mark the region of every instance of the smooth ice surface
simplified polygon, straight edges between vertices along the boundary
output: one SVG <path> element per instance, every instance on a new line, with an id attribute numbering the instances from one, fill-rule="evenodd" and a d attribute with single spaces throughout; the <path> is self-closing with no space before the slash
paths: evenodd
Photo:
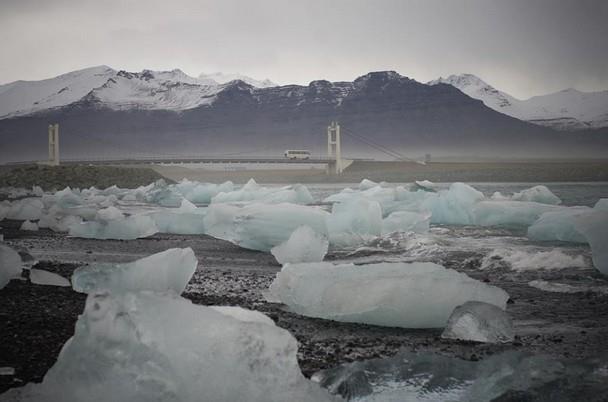
<path id="1" fill-rule="evenodd" d="M 593 212 L 592 208 L 584 207 L 574 207 L 564 208 L 554 211 L 545 212 L 528 228 L 527 237 L 533 240 L 544 241 L 563 241 L 579 243 L 587 243 L 586 237 L 576 229 L 575 225 L 579 217 L 587 215 Z"/>
<path id="2" fill-rule="evenodd" d="M 341 395 L 352 401 L 367 402 L 476 402 L 505 401 L 543 401 L 562 402 L 598 400 L 608 392 L 605 355 L 581 361 L 557 359 L 542 355 L 532 355 L 521 352 L 509 351 L 490 356 L 478 361 L 470 361 L 429 352 L 420 353 L 402 352 L 391 358 L 371 360 L 347 364 L 315 373 L 311 378 L 333 393 Z"/>
<path id="3" fill-rule="evenodd" d="M 319 262 L 323 260 L 328 250 L 329 243 L 326 236 L 315 232 L 313 229 L 305 225 L 297 228 L 290 236 L 288 240 L 271 249 L 272 254 L 280 264 L 308 262 Z"/>
<path id="4" fill-rule="evenodd" d="M 583 235 L 587 239 L 592 251 L 592 256 L 594 267 L 605 275 L 608 275 L 608 212 L 600 208 L 592 213 L 577 218 L 575 225 L 575 229 Z"/>
<path id="5" fill-rule="evenodd" d="M 426 233 L 429 229 L 431 214 L 430 212 L 424 213 L 420 213 L 408 211 L 397 211 L 392 213 L 382 221 L 382 234 L 386 234 L 396 232 L 408 232 L 410 231 L 418 233 Z"/>
<path id="6" fill-rule="evenodd" d="M 113 220 L 106 222 L 100 222 L 92 221 L 73 224 L 69 226 L 69 235 L 77 237 L 101 239 L 114 239 L 129 240 L 151 236 L 159 231 L 153 220 L 149 216 L 139 215 L 134 215 L 123 219 Z"/>
<path id="7" fill-rule="evenodd" d="M 228 401 L 276 402 L 293 401 L 312 402 L 334 400 L 327 392 L 308 380 L 301 374 L 297 361 L 297 341 L 287 331 L 257 319 L 243 319 L 244 314 L 216 310 L 208 307 L 195 305 L 186 299 L 148 292 L 118 294 L 94 293 L 88 296 L 84 312 L 77 321 L 74 335 L 64 346 L 55 364 L 47 373 L 41 384 L 29 384 L 23 388 L 12 390 L 1 396 L 0 400 L 54 402 L 104 402 L 127 401 L 133 402 L 168 401 L 175 402 Z"/>
<path id="8" fill-rule="evenodd" d="M 455 307 L 471 300 L 491 303 L 504 310 L 508 296 L 506 292 L 498 288 L 473 279 L 462 273 L 431 263 L 383 263 L 357 266 L 352 264 L 334 265 L 330 263 L 285 264 L 272 283 L 267 297 L 269 301 L 281 302 L 287 305 L 295 312 L 303 315 L 347 322 L 357 322 L 378 325 L 411 328 L 440 328 L 445 326 L 450 315 Z"/>
<path id="9" fill-rule="evenodd" d="M 72 284 L 75 291 L 89 294 L 101 290 L 109 290 L 113 293 L 144 290 L 151 290 L 161 292 L 171 291 L 178 295 L 182 293 L 197 267 L 197 260 L 191 248 L 174 248 L 129 263 L 119 264 L 94 264 L 77 268 L 72 275 Z"/>
<path id="10" fill-rule="evenodd" d="M 545 204 L 556 205 L 561 204 L 561 199 L 552 193 L 547 187 L 542 185 L 538 185 L 533 187 L 514 194 L 512 195 L 511 199 L 515 201 L 525 201 L 541 203 Z"/>
<path id="11" fill-rule="evenodd" d="M 256 204 L 247 205 L 241 208 L 229 205 L 212 204 L 205 218 L 206 231 L 209 235 L 226 240 L 245 248 L 263 251 L 269 251 L 274 247 L 288 240 L 292 233 L 299 227 L 303 225 L 310 226 L 315 232 L 324 235 L 328 234 L 325 219 L 328 213 L 320 208 L 312 206 L 306 206 L 287 203 L 277 204 Z"/>
<path id="12" fill-rule="evenodd" d="M 59 275 L 45 270 L 37 269 L 31 269 L 29 278 L 33 284 L 44 285 L 58 286 L 63 287 L 67 287 L 71 286 L 70 281 L 63 277 Z"/>
<path id="13" fill-rule="evenodd" d="M 445 328 L 441 336 L 443 338 L 465 340 L 490 343 L 502 343 L 514 341 L 514 331 L 512 321 L 505 311 L 491 304 L 475 301 L 469 301 L 462 305 L 455 308 L 451 315 Z"/>
<path id="14" fill-rule="evenodd" d="M 472 209 L 473 220 L 469 223 L 481 226 L 518 226 L 525 227 L 531 225 L 543 214 L 549 212 L 564 209 L 561 207 L 533 202 L 515 201 L 499 201 L 493 200 L 491 201 L 484 201 L 477 203 Z"/>
<path id="15" fill-rule="evenodd" d="M 17 252 L 8 246 L 0 243 L 0 289 L 7 285 L 10 280 L 20 276 L 22 271 L 22 262 L 21 258 Z"/>
<path id="16" fill-rule="evenodd" d="M 330 243 L 339 247 L 351 247 L 359 245 L 380 236 L 382 232 L 382 211 L 380 205 L 377 201 L 373 201 L 363 198 L 357 198 L 344 202 L 340 202 L 333 205 L 331 215 L 327 217 L 327 227 L 329 234 Z"/>
<path id="17" fill-rule="evenodd" d="M 249 322 L 260 323 L 275 326 L 274 322 L 271 318 L 260 312 L 252 310 L 245 309 L 240 307 L 232 306 L 209 306 L 209 308 L 220 313 L 244 322 Z"/>
<path id="18" fill-rule="evenodd" d="M 36 222 L 28 221 L 30 220 L 25 220 L 20 227 L 20 230 L 29 231 L 38 231 L 39 229 L 38 225 Z"/>
<path id="19" fill-rule="evenodd" d="M 505 267 L 517 271 L 521 271 L 543 269 L 585 268 L 589 266 L 582 255 L 570 255 L 557 248 L 546 251 L 511 249 L 495 249 L 486 255 L 481 262 L 481 269 L 492 269 Z"/>
<path id="20" fill-rule="evenodd" d="M 204 217 L 206 213 L 206 208 L 198 208 L 187 199 L 183 199 L 179 208 L 164 209 L 160 211 L 154 212 L 147 215 L 152 218 L 159 232 L 163 233 L 184 234 L 205 234 Z"/>

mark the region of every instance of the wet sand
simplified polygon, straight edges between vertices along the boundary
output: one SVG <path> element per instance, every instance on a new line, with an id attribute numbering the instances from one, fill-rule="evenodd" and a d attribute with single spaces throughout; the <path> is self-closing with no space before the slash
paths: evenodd
<path id="1" fill-rule="evenodd" d="M 474 361 L 503 350 L 516 349 L 562 357 L 586 358 L 608 350 L 608 295 L 595 292 L 577 293 L 549 293 L 526 285 L 532 279 L 558 280 L 565 283 L 576 283 L 590 279 L 608 290 L 608 281 L 593 269 L 569 269 L 557 271 L 517 273 L 501 269 L 480 271 L 478 267 L 481 256 L 470 252 L 454 255 L 447 261 L 438 261 L 447 266 L 506 290 L 511 297 L 507 311 L 514 320 L 517 336 L 515 342 L 504 345 L 491 345 L 440 339 L 441 329 L 415 330 L 344 323 L 304 317 L 291 313 L 283 305 L 265 302 L 263 293 L 281 268 L 270 254 L 242 249 L 229 243 L 206 236 L 193 236 L 158 234 L 148 238 L 126 241 L 83 239 L 72 238 L 46 230 L 27 232 L 18 230 L 20 222 L 2 221 L 0 231 L 8 244 L 15 248 L 26 248 L 39 262 L 37 267 L 68 277 L 77 266 L 95 262 L 126 262 L 173 247 L 192 247 L 199 260 L 199 266 L 183 296 L 200 305 L 233 305 L 257 310 L 269 316 L 281 327 L 290 331 L 299 341 L 298 359 L 303 373 L 308 376 L 318 370 L 355 360 L 391 356 L 403 348 L 410 351 L 425 350 Z M 75 323 L 84 306 L 85 296 L 66 288 L 32 284 L 27 279 L 11 281 L 0 293 L 0 367 L 15 367 L 15 376 L 0 376 L 0 392 L 33 381 L 41 381 L 45 373 L 54 363 L 63 344 L 73 333 Z M 340 259 L 343 255 L 329 252 L 328 260 Z"/>

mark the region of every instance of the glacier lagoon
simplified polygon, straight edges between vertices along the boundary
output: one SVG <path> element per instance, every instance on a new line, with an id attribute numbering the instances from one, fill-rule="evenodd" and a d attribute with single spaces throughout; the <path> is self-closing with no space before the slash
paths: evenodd
<path id="1" fill-rule="evenodd" d="M 529 239 L 524 225 L 483 226 L 431 223 L 429 230 L 380 232 L 378 236 L 361 236 L 365 241 L 360 243 L 344 242 L 331 245 L 325 259 L 337 263 L 367 264 L 409 262 L 432 262 L 464 273 L 473 278 L 507 290 L 511 299 L 506 310 L 514 322 L 516 338 L 514 348 L 522 348 L 528 352 L 543 352 L 558 357 L 570 354 L 584 358 L 601 351 L 607 325 L 600 315 L 607 309 L 604 290 L 608 288 L 605 277 L 593 267 L 591 249 L 584 243 Z M 195 273 L 184 294 L 196 304 L 241 306 L 263 312 L 280 326 L 290 331 L 300 343 L 300 366 L 306 375 L 350 361 L 391 356 L 401 349 L 422 349 L 467 360 L 481 359 L 505 347 L 438 340 L 441 330 L 383 328 L 358 324 L 338 323 L 299 316 L 275 303 L 266 303 L 263 294 L 281 268 L 271 253 L 252 251 L 200 234 L 159 233 L 129 240 L 102 240 L 68 237 L 63 233 L 42 229 L 42 233 L 21 231 L 8 220 L 0 222 L 7 243 L 12 246 L 27 245 L 28 250 L 38 260 L 58 263 L 48 269 L 68 277 L 67 271 L 81 265 L 94 262 L 123 263 L 174 247 L 191 246 L 206 270 Z M 582 205 L 592 208 L 598 200 L 608 194 L 608 184 L 548 184 L 549 189 L 560 198 L 562 206 Z M 125 214 L 146 216 L 166 212 L 178 213 L 177 208 L 148 203 L 119 189 L 113 192 L 118 198 L 114 204 Z M 349 187 L 359 191 L 359 183 L 306 185 L 318 208 L 331 212 L 331 208 L 320 201 Z M 533 184 L 471 184 L 491 201 L 496 190 L 506 197 L 534 186 Z M 65 204 L 53 217 L 57 223 L 71 216 L 86 220 L 95 218 L 83 205 L 73 205 L 79 200 L 64 197 Z M 205 230 L 205 212 L 191 209 L 192 219 L 200 218 L 200 232 Z M 28 286 L 28 282 L 12 280 L 7 289 Z M 557 260 L 549 264 L 536 258 L 541 252 Z M 534 280 L 549 284 L 540 288 L 529 285 Z M 450 184 L 436 183 L 435 188 L 446 191 Z M 378 190 L 379 204 L 388 205 Z M 569 286 L 567 292 L 552 284 Z M 195 208 L 206 210 L 206 204 L 200 203 Z M 83 313 L 81 308 L 73 310 L 72 315 Z M 62 330 L 68 336 L 73 327 Z M 364 186 L 362 191 L 368 191 L 374 187 Z M 97 199 L 98 210 L 104 200 Z M 64 214 L 68 209 L 76 215 Z M 17 366 L 17 373 L 26 371 Z M 92 193 L 83 197 L 93 199 Z M 264 186 L 278 189 L 282 186 Z"/>

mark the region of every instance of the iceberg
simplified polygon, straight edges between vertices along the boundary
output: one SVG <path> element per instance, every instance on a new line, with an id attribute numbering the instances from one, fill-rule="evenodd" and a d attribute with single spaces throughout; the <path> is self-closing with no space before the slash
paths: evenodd
<path id="1" fill-rule="evenodd" d="M 159 231 L 153 220 L 149 216 L 141 215 L 134 215 L 123 219 L 117 220 L 113 220 L 106 222 L 93 222 L 93 221 L 78 223 L 74 223 L 69 226 L 69 235 L 76 237 L 102 239 L 114 239 L 129 240 L 151 236 Z"/>
<path id="2" fill-rule="evenodd" d="M 0 244 L 0 289 L 4 288 L 8 283 L 12 279 L 16 278 L 20 276 L 22 271 L 22 262 L 21 258 L 17 252 L 11 248 L 3 244 Z"/>
<path id="3" fill-rule="evenodd" d="M 121 220 L 125 218 L 125 215 L 117 208 L 113 206 L 109 206 L 109 207 L 101 209 L 96 212 L 95 220 L 99 222 L 108 223 L 106 222 L 117 220 Z"/>
<path id="4" fill-rule="evenodd" d="M 605 275 L 608 275 L 608 211 L 600 209 L 596 210 L 594 207 L 594 212 L 586 215 L 580 216 L 576 219 L 575 225 L 575 229 L 585 237 L 591 248 L 592 254 L 592 258 L 595 268 Z"/>
<path id="5" fill-rule="evenodd" d="M 517 201 L 500 201 L 492 200 L 479 202 L 472 208 L 472 214 L 473 218 L 470 223 L 481 226 L 497 226 L 520 227 L 526 227 L 531 225 L 541 216 L 546 213 L 553 211 L 560 211 L 567 208 L 557 206 L 533 202 Z"/>
<path id="6" fill-rule="evenodd" d="M 252 178 L 240 189 L 235 191 L 221 192 L 216 195 L 211 199 L 211 203 L 228 203 L 245 202 L 278 203 L 311 204 L 314 200 L 307 187 L 300 184 L 291 185 L 279 188 L 266 188 L 259 185 Z"/>
<path id="7" fill-rule="evenodd" d="M 44 205 L 39 198 L 24 198 L 24 199 L 13 201 L 10 205 L 10 207 L 6 214 L 6 218 L 17 220 L 39 220 L 43 213 Z"/>
<path id="8" fill-rule="evenodd" d="M 28 221 L 30 220 L 25 220 L 20 227 L 20 230 L 27 231 L 38 231 L 39 229 L 38 225 L 36 222 Z"/>
<path id="9" fill-rule="evenodd" d="M 79 191 L 73 190 L 69 187 L 67 187 L 62 190 L 55 192 L 53 196 L 54 202 L 56 204 L 61 208 L 67 208 L 79 206 L 83 204 L 84 202 L 83 198 Z"/>
<path id="10" fill-rule="evenodd" d="M 424 208 L 432 212 L 431 223 L 440 224 L 463 225 L 474 224 L 475 218 L 473 214 L 473 206 L 486 198 L 483 194 L 472 187 L 463 183 L 457 183 L 450 184 L 449 190 L 443 190 L 438 192 L 436 197 L 430 197 L 426 194 L 426 199 L 422 204 Z M 434 193 L 425 193 L 429 195 Z"/>
<path id="11" fill-rule="evenodd" d="M 379 186 L 379 184 L 375 182 L 368 179 L 364 179 L 359 183 L 358 187 L 360 191 L 364 191 Z"/>
<path id="12" fill-rule="evenodd" d="M 308 402 L 336 400 L 328 392 L 305 378 L 301 373 L 297 362 L 297 340 L 288 332 L 269 323 L 237 318 L 248 318 L 243 313 L 223 311 L 196 305 L 180 297 L 147 292 L 113 294 L 103 292 L 89 294 L 82 316 L 78 318 L 74 335 L 64 346 L 54 366 L 47 372 L 42 383 L 11 390 L 1 397 L 15 401 L 55 402 L 171 401 L 175 402 L 222 401 L 280 402 L 290 400 Z"/>
<path id="13" fill-rule="evenodd" d="M 392 213 L 382 221 L 382 234 L 387 234 L 397 232 L 407 232 L 426 233 L 429 229 L 431 214 L 430 212 L 422 213 L 407 211 L 397 211 Z"/>
<path id="14" fill-rule="evenodd" d="M 514 337 L 514 331 L 512 321 L 506 312 L 494 305 L 482 302 L 474 301 L 469 301 L 462 305 L 455 308 L 450 317 L 441 337 L 448 339 L 455 339 L 489 343 L 505 343 L 513 341 Z"/>
<path id="15" fill-rule="evenodd" d="M 311 228 L 305 225 L 297 228 L 290 236 L 288 240 L 271 249 L 272 254 L 280 264 L 308 262 L 319 262 L 323 260 L 328 250 L 329 242 L 325 236 L 317 233 Z"/>
<path id="16" fill-rule="evenodd" d="M 109 290 L 113 293 L 146 290 L 161 292 L 171 291 L 178 295 L 182 293 L 196 269 L 198 262 L 192 249 L 188 248 L 181 249 L 173 248 L 126 264 L 113 264 L 103 263 L 80 267 L 75 270 L 72 276 L 73 289 L 79 292 L 90 294 L 97 291 Z"/>
<path id="17" fill-rule="evenodd" d="M 383 263 L 357 266 L 352 264 L 334 265 L 330 263 L 304 263 L 300 264 L 285 264 L 274 280 L 266 296 L 268 301 L 285 303 L 292 311 L 302 315 L 346 322 L 356 322 L 377 325 L 410 328 L 443 328 L 454 308 L 468 301 L 480 301 L 490 303 L 504 310 L 508 296 L 506 292 L 498 288 L 473 279 L 462 273 L 431 263 Z"/>
<path id="18" fill-rule="evenodd" d="M 56 232 L 69 232 L 71 226 L 75 225 L 79 225 L 83 222 L 81 217 L 72 215 L 62 216 L 58 214 L 52 214 L 50 213 L 42 216 L 38 223 L 39 228 L 48 228 Z"/>
<path id="19" fill-rule="evenodd" d="M 325 219 L 328 213 L 320 208 L 294 204 L 251 204 L 237 210 L 233 218 L 232 227 L 229 222 L 216 223 L 216 229 L 206 231 L 209 235 L 219 228 L 226 228 L 227 239 L 239 246 L 253 250 L 268 251 L 274 247 L 286 241 L 297 228 L 303 225 L 310 226 L 317 234 L 327 235 L 327 230 Z M 231 213 L 227 209 L 225 217 L 230 218 Z"/>
<path id="20" fill-rule="evenodd" d="M 421 181 L 415 181 L 414 184 L 416 189 L 419 189 L 424 191 L 435 192 L 437 187 L 438 186 L 434 183 L 428 180 L 423 180 Z"/>
<path id="21" fill-rule="evenodd" d="M 159 232 L 163 233 L 184 234 L 205 234 L 204 217 L 206 213 L 206 208 L 198 208 L 187 199 L 183 199 L 179 208 L 150 213 L 149 215 L 153 220 Z"/>
<path id="22" fill-rule="evenodd" d="M 595 210 L 599 210 L 608 211 L 608 198 L 601 198 L 603 199 L 598 200 L 594 207 Z"/>
<path id="23" fill-rule="evenodd" d="M 552 193 L 547 187 L 542 185 L 539 185 L 513 194 L 510 200 L 516 201 L 520 201 L 535 202 L 544 204 L 555 205 L 561 204 L 561 199 Z"/>
<path id="24" fill-rule="evenodd" d="M 569 207 L 553 211 L 545 212 L 528 228 L 527 237 L 533 240 L 544 241 L 562 241 L 580 243 L 587 243 L 586 237 L 576 229 L 576 223 L 580 217 L 590 214 L 595 210 L 587 207 Z"/>
<path id="25" fill-rule="evenodd" d="M 200 204 L 209 204 L 212 198 L 221 192 L 230 192 L 234 191 L 234 185 L 230 180 L 221 184 L 206 183 L 202 183 L 186 180 L 188 179 L 184 179 L 174 186 L 182 194 L 184 198 L 193 203 Z"/>
<path id="26" fill-rule="evenodd" d="M 326 219 L 330 244 L 340 247 L 353 247 L 369 241 L 380 236 L 382 232 L 382 211 L 380 205 L 377 201 L 371 201 L 364 198 L 356 198 L 346 202 L 334 203 L 331 214 Z"/>
<path id="27" fill-rule="evenodd" d="M 54 286 L 67 287 L 71 286 L 69 281 L 65 278 L 59 275 L 45 270 L 37 269 L 30 269 L 29 279 L 31 283 L 41 285 L 49 285 Z"/>
<path id="28" fill-rule="evenodd" d="M 205 233 L 210 236 L 235 243 L 237 239 L 235 231 L 235 219 L 237 215 L 242 208 L 241 207 L 229 204 L 213 204 L 208 207 L 207 212 L 203 219 L 203 225 L 205 229 Z"/>

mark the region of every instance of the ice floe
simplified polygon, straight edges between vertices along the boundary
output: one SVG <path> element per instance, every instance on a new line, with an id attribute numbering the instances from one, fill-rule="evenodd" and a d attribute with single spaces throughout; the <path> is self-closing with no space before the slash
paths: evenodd
<path id="1" fill-rule="evenodd" d="M 397 211 L 392 213 L 382 221 L 382 233 L 387 234 L 395 232 L 409 232 L 424 233 L 429 231 L 431 214 L 430 212 L 422 213 L 407 211 Z"/>
<path id="2" fill-rule="evenodd" d="M 54 286 L 67 287 L 71 286 L 70 281 L 60 275 L 44 270 L 31 268 L 30 271 L 29 278 L 31 283 L 41 285 L 47 285 Z"/>
<path id="3" fill-rule="evenodd" d="M 35 222 L 30 221 L 28 220 L 24 220 L 20 227 L 20 230 L 29 231 L 38 231 L 39 229 L 38 224 Z"/>
<path id="4" fill-rule="evenodd" d="M 337 203 L 333 205 L 331 214 L 326 219 L 330 242 L 332 245 L 336 245 L 340 247 L 352 247 L 364 243 L 381 235 L 382 231 L 382 211 L 380 205 L 377 201 L 373 201 L 363 198 L 357 198 L 349 201 Z"/>
<path id="5" fill-rule="evenodd" d="M 245 202 L 251 202 L 253 201 L 267 203 L 282 203 L 309 204 L 313 202 L 313 198 L 306 186 L 299 184 L 291 185 L 278 188 L 269 188 L 261 186 L 251 179 L 241 189 L 227 192 L 221 192 L 214 196 L 211 201 L 212 203 Z"/>
<path id="6" fill-rule="evenodd" d="M 69 227 L 69 235 L 76 237 L 100 239 L 112 239 L 129 240 L 151 236 L 159 231 L 155 223 L 149 216 L 141 215 L 133 215 L 125 218 L 103 222 L 92 221 L 72 223 Z"/>
<path id="7" fill-rule="evenodd" d="M 7 285 L 10 280 L 16 278 L 20 276 L 22 271 L 22 260 L 17 251 L 6 245 L 0 243 L 0 289 Z"/>
<path id="8" fill-rule="evenodd" d="M 75 334 L 64 346 L 55 364 L 47 373 L 41 384 L 31 384 L 3 395 L 7 400 L 26 401 L 103 402 L 108 401 L 160 401 L 193 402 L 202 400 L 213 401 L 328 401 L 333 399 L 327 392 L 308 380 L 301 373 L 296 359 L 297 341 L 287 331 L 259 320 L 243 319 L 245 314 L 217 310 L 208 307 L 195 305 L 186 299 L 148 292 L 118 294 L 94 293 L 88 296 L 85 310 L 76 323 Z"/>
<path id="9" fill-rule="evenodd" d="M 72 275 L 72 282 L 74 290 L 84 293 L 107 290 L 114 293 L 131 291 L 150 290 L 161 292 L 171 291 L 178 295 L 182 293 L 195 270 L 197 266 L 197 260 L 191 248 L 179 249 L 175 248 L 148 256 L 130 263 L 116 264 L 101 263 L 77 268 Z"/>
<path id="10" fill-rule="evenodd" d="M 492 304 L 476 301 L 470 301 L 460 306 L 456 307 L 449 318 L 447 325 L 441 336 L 443 338 L 464 340 L 489 343 L 504 343 L 513 341 L 514 337 L 514 331 L 512 321 L 506 312 L 498 307 Z"/>
<path id="11" fill-rule="evenodd" d="M 328 250 L 329 243 L 326 236 L 315 232 L 311 227 L 305 225 L 297 228 L 290 236 L 288 240 L 274 247 L 270 250 L 273 255 L 280 264 L 308 262 L 319 262 L 323 260 Z"/>
<path id="12" fill-rule="evenodd" d="M 328 213 L 320 208 L 313 206 L 306 206 L 288 203 L 274 204 L 262 204 L 254 203 L 241 207 L 219 204 L 211 204 L 205 217 L 206 234 L 226 240 L 245 248 L 269 252 L 274 247 L 288 240 L 292 233 L 299 227 L 305 225 L 309 226 L 318 234 L 327 235 L 327 228 L 325 220 Z"/>
<path id="13" fill-rule="evenodd" d="M 450 315 L 455 307 L 469 301 L 483 301 L 505 309 L 508 296 L 506 292 L 498 288 L 473 279 L 462 273 L 431 263 L 383 263 L 366 265 L 319 263 L 285 264 L 271 285 L 266 298 L 270 301 L 285 303 L 292 311 L 303 315 L 347 322 L 357 322 L 378 325 L 411 328 L 440 328 L 445 326 Z"/>

